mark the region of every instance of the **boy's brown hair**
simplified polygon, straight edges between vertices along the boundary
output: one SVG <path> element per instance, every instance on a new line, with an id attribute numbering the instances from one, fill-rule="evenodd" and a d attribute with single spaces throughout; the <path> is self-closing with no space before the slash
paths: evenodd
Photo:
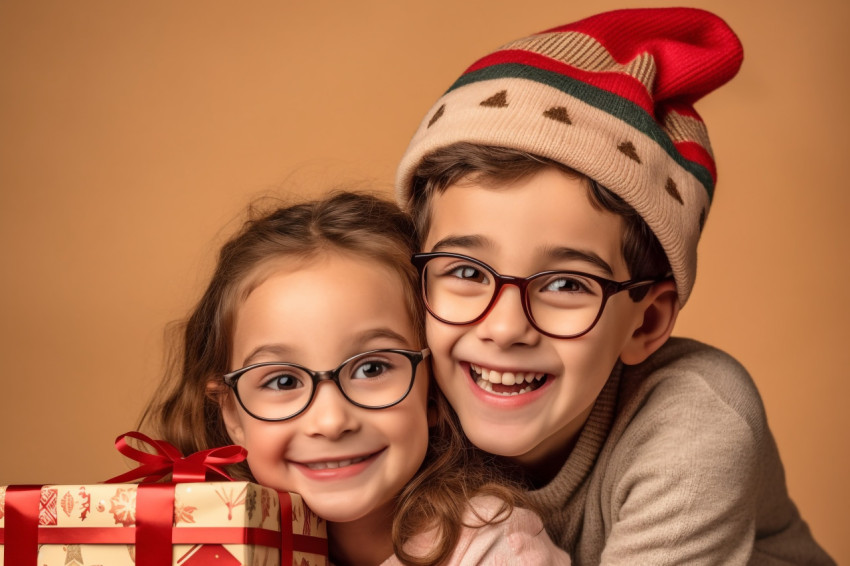
<path id="1" fill-rule="evenodd" d="M 407 205 L 415 223 L 417 243 L 420 249 L 430 227 L 430 202 L 435 194 L 440 194 L 453 185 L 464 182 L 474 182 L 497 187 L 502 187 L 529 177 L 547 168 L 556 168 L 571 177 L 585 180 L 591 205 L 600 210 L 608 211 L 621 217 L 623 222 L 623 235 L 621 251 L 632 279 L 657 279 L 670 274 L 670 266 L 665 253 L 657 238 L 639 214 L 621 198 L 592 179 L 556 161 L 516 149 L 493 146 L 485 146 L 467 142 L 460 142 L 439 149 L 425 156 L 413 174 L 411 193 Z M 630 290 L 630 296 L 637 301 L 646 295 L 647 287 Z"/>

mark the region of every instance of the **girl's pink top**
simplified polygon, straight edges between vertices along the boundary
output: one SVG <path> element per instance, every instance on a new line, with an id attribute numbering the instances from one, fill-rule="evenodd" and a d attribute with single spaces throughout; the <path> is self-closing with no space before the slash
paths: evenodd
<path id="1" fill-rule="evenodd" d="M 508 518 L 500 522 L 482 525 L 482 518 L 495 517 L 503 502 L 495 496 L 473 498 L 465 515 L 460 538 L 453 553 L 443 566 L 471 566 L 475 565 L 500 566 L 538 566 L 542 565 L 569 566 L 571 562 L 568 554 L 553 543 L 546 532 L 539 517 L 527 509 L 515 508 Z M 433 542 L 433 533 L 427 532 L 415 537 L 407 544 L 407 550 L 415 554 L 429 548 Z M 403 566 L 398 558 L 394 555 L 383 562 L 381 566 Z"/>

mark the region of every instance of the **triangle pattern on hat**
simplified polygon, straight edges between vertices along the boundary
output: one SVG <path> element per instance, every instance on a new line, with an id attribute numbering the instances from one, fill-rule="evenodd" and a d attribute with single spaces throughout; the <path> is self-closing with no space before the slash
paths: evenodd
<path id="1" fill-rule="evenodd" d="M 684 205 L 684 202 L 675 182 L 670 178 L 668 176 L 665 187 L 666 192 L 670 195 L 681 204 Z"/>
<path id="2" fill-rule="evenodd" d="M 495 94 L 480 103 L 481 106 L 494 107 L 508 107 L 507 99 L 507 90 L 501 90 Z"/>
<path id="3" fill-rule="evenodd" d="M 442 104 L 432 117 L 427 124 L 427 128 L 429 128 L 438 120 L 442 117 L 445 111 L 445 104 Z"/>
<path id="4" fill-rule="evenodd" d="M 620 143 L 617 147 L 619 151 L 620 151 L 628 157 L 638 163 L 642 163 L 640 158 L 633 143 L 628 141 Z"/>
<path id="5" fill-rule="evenodd" d="M 564 123 L 570 125 L 572 124 L 572 120 L 570 118 L 566 108 L 562 106 L 558 106 L 556 107 L 552 107 L 542 113 L 544 116 L 553 120 Z"/>

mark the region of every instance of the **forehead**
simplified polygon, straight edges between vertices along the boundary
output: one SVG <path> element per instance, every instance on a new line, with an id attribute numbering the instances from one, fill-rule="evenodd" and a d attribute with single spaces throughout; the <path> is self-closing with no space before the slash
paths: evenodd
<path id="1" fill-rule="evenodd" d="M 548 168 L 518 181 L 495 185 L 487 182 L 465 181 L 450 186 L 443 192 L 432 197 L 430 204 L 430 225 L 423 243 L 423 251 L 459 251 L 486 261 L 498 270 L 516 275 L 551 267 L 552 258 L 568 256 L 559 252 L 566 249 L 586 252 L 598 256 L 611 266 L 615 275 L 629 275 L 622 254 L 623 220 L 619 215 L 592 206 L 586 181 L 553 168 Z M 452 249 L 442 249 L 447 241 Z M 585 266 L 563 266 L 578 269 Z"/>
<path id="2" fill-rule="evenodd" d="M 417 334 L 399 280 L 399 275 L 380 262 L 359 256 L 330 253 L 307 261 L 275 262 L 236 307 L 233 328 L 233 357 L 240 362 L 255 349 L 272 345 L 296 355 L 299 362 L 319 364 L 315 367 L 331 367 L 346 357 L 372 347 L 385 347 L 376 343 L 396 334 L 400 338 L 386 347 L 414 346 Z"/>
<path id="3" fill-rule="evenodd" d="M 400 274 L 383 262 L 363 255 L 334 250 L 326 251 L 303 257 L 282 257 L 274 258 L 257 267 L 248 278 L 237 310 L 244 310 L 258 303 L 273 302 L 299 312 L 305 319 L 324 311 L 337 310 L 340 314 L 361 309 L 362 305 L 377 296 L 384 296 L 392 303 L 396 297 L 401 300 Z"/>

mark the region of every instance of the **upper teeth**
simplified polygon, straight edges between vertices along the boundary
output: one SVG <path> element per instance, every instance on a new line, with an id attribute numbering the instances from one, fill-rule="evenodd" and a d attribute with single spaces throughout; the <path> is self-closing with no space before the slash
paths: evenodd
<path id="1" fill-rule="evenodd" d="M 367 456 L 344 460 L 321 462 L 307 463 L 306 466 L 312 470 L 334 469 L 347 466 L 363 461 L 367 458 Z"/>
<path id="2" fill-rule="evenodd" d="M 523 372 L 498 372 L 500 371 L 485 368 L 472 364 L 470 364 L 472 370 L 482 379 L 491 383 L 506 385 L 508 386 L 525 383 L 530 383 L 535 380 L 540 380 L 546 375 L 545 373 Z"/>

